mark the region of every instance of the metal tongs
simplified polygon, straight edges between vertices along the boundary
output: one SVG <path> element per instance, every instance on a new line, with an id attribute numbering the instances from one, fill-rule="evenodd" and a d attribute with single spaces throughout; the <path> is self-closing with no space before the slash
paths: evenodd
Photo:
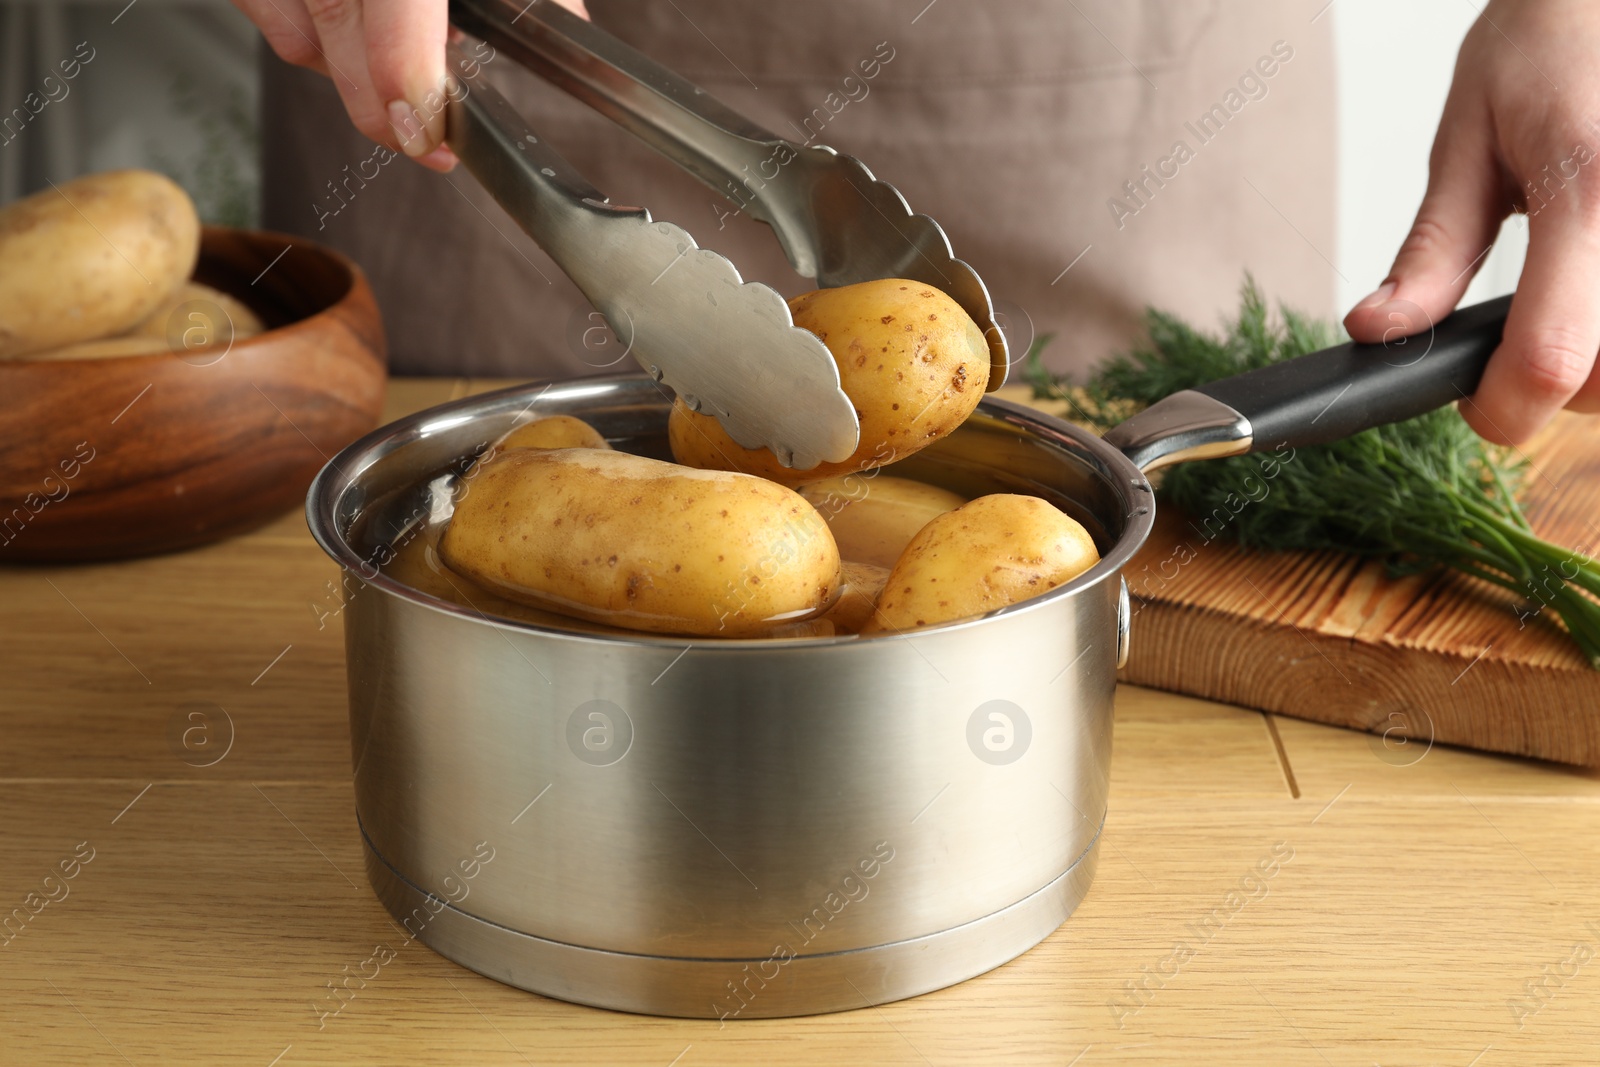
<path id="1" fill-rule="evenodd" d="M 794 326 L 786 301 L 768 285 L 743 281 L 736 267 L 672 223 L 653 220 L 646 208 L 614 206 L 529 127 L 483 76 L 483 66 L 452 45 L 449 62 L 464 91 L 450 94 L 447 142 L 478 181 L 575 282 L 626 348 L 655 379 L 671 386 L 690 408 L 716 417 L 741 447 L 768 447 L 783 465 L 804 469 L 849 458 L 859 442 L 859 424 L 832 357 L 816 335 Z M 991 354 L 990 390 L 1003 383 L 1009 363 L 1007 345 L 983 283 L 969 265 L 953 257 L 947 237 L 934 219 L 912 212 L 895 188 L 875 179 L 865 165 L 828 147 L 796 145 L 757 126 L 705 92 L 550 0 L 449 0 L 451 21 L 599 111 L 774 230 L 792 266 L 824 288 L 898 276 L 940 288 L 960 304 L 986 334 Z"/>

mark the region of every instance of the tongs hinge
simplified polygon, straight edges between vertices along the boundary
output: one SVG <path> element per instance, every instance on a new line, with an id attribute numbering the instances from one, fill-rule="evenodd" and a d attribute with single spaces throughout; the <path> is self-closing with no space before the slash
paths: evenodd
<path id="1" fill-rule="evenodd" d="M 652 220 L 647 209 L 613 206 L 539 136 L 483 76 L 482 66 L 451 45 L 448 64 L 459 76 L 447 109 L 447 143 L 496 200 L 555 261 L 602 314 L 627 351 L 658 380 L 672 387 L 691 408 L 717 417 L 732 438 L 746 448 L 767 447 L 785 464 L 802 468 L 846 460 L 856 449 L 860 433 L 853 406 L 840 387 L 838 367 L 815 334 L 794 326 L 787 304 L 775 290 L 758 283 L 745 283 L 729 260 L 698 246 L 687 232 L 668 222 Z"/>

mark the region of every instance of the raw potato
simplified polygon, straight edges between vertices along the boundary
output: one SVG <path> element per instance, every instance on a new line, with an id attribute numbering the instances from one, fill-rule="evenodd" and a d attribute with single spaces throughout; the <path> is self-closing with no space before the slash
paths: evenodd
<path id="1" fill-rule="evenodd" d="M 774 623 L 807 619 L 829 607 L 839 590 L 841 560 L 827 525 L 803 497 L 775 483 L 738 473 L 699 471 L 616 451 L 583 448 L 554 450 L 522 449 L 508 451 L 477 468 L 439 545 L 447 565 L 503 597 L 591 620 L 640 630 L 724 637 L 754 636 L 771 631 Z"/>
<path id="2" fill-rule="evenodd" d="M 44 351 L 31 353 L 23 358 L 29 361 L 60 361 L 101 359 L 134 356 L 143 356 L 169 353 L 166 341 L 145 336 L 125 335 L 117 337 L 81 342 Z"/>
<path id="3" fill-rule="evenodd" d="M 816 333 L 826 344 L 839 367 L 841 384 L 857 410 L 862 431 L 856 452 L 844 462 L 825 462 L 806 472 L 783 467 L 768 449 L 746 450 L 733 441 L 714 418 L 689 411 L 681 402 L 675 404 L 669 419 L 669 441 L 678 462 L 705 469 L 741 470 L 793 486 L 837 475 L 874 468 L 909 455 L 951 432 L 967 418 L 983 395 L 989 376 L 989 350 L 982 331 L 951 297 L 925 284 L 901 279 L 888 279 L 811 292 L 789 301 L 795 324 Z"/>
<path id="4" fill-rule="evenodd" d="M 875 565 L 886 570 L 892 568 L 912 539 L 929 521 L 966 503 L 966 498 L 952 492 L 914 480 L 869 473 L 847 475 L 803 486 L 799 491 L 826 519 L 844 560 Z"/>
<path id="5" fill-rule="evenodd" d="M 258 335 L 264 331 L 264 325 L 254 311 L 235 297 L 197 282 L 190 281 L 184 283 L 141 322 L 128 332 L 128 336 L 144 336 L 169 341 L 169 333 L 177 335 L 170 338 L 175 344 L 174 350 L 194 351 L 219 343 L 224 344 Z M 179 322 L 171 322 L 172 318 L 184 305 L 199 303 L 210 307 L 190 307 Z"/>
<path id="6" fill-rule="evenodd" d="M 872 617 L 878 599 L 890 574 L 889 568 L 846 560 L 842 565 L 842 584 L 839 598 L 831 608 L 820 617 L 820 621 L 831 623 L 837 633 L 860 633 Z"/>
<path id="7" fill-rule="evenodd" d="M 603 436 L 585 421 L 571 416 L 557 415 L 537 419 L 511 430 L 494 443 L 493 449 L 498 452 L 527 448 L 553 449 L 560 448 L 582 448 L 611 449 L 610 445 Z"/>
<path id="8" fill-rule="evenodd" d="M 186 193 L 167 178 L 149 171 L 123 170 L 79 178 L 0 208 L 0 360 L 123 333 L 141 322 L 191 275 L 199 252 L 199 220 Z"/>
<path id="9" fill-rule="evenodd" d="M 206 352 L 261 333 L 264 326 L 252 310 L 231 296 L 198 283 L 186 282 L 143 321 L 125 334 L 78 343 L 27 354 L 24 358 L 31 361 L 85 360 L 172 353 L 187 355 Z M 184 306 L 198 301 L 211 306 L 187 308 L 179 325 L 170 326 L 171 320 Z M 176 335 L 173 339 L 168 336 L 169 327 Z"/>
<path id="10" fill-rule="evenodd" d="M 904 631 L 981 614 L 1034 597 L 1071 580 L 1100 559 L 1092 539 L 1081 525 L 1041 498 L 1022 495 L 998 494 L 980 497 L 928 523 L 912 541 L 891 572 L 873 618 L 862 630 L 863 634 Z"/>

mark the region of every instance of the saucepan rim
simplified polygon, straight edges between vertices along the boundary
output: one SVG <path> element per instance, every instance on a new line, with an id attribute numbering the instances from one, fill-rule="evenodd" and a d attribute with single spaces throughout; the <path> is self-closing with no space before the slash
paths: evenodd
<path id="1" fill-rule="evenodd" d="M 1088 454 L 1092 475 L 1101 479 L 1125 508 L 1120 535 L 1098 563 L 1067 583 L 1038 596 L 980 615 L 903 633 L 874 635 L 869 641 L 856 636 L 773 638 L 729 638 L 647 633 L 610 634 L 570 630 L 491 615 L 428 594 L 399 581 L 359 554 L 337 522 L 338 506 L 345 493 L 359 486 L 366 471 L 400 448 L 462 424 L 465 418 L 518 409 L 533 410 L 540 401 L 594 396 L 648 383 L 670 401 L 670 394 L 644 373 L 626 373 L 556 380 L 538 380 L 442 403 L 389 422 L 347 446 L 325 464 L 307 490 L 307 523 L 317 544 L 347 572 L 354 572 L 361 582 L 423 608 L 500 630 L 575 641 L 631 646 L 743 653 L 793 649 L 864 648 L 963 630 L 1006 617 L 1037 611 L 1117 577 L 1150 534 L 1154 520 L 1154 494 L 1145 476 L 1122 452 L 1085 429 L 1023 405 L 993 397 L 981 399 L 976 412 L 1022 430 L 1024 434 L 1054 447 Z"/>

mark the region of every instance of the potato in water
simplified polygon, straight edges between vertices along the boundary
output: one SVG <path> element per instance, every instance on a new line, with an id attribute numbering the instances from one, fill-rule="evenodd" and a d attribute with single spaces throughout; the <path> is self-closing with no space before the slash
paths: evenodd
<path id="1" fill-rule="evenodd" d="M 611 450 L 609 442 L 587 422 L 572 416 L 557 415 L 539 418 L 514 428 L 498 438 L 468 472 L 467 478 L 475 478 L 477 469 L 506 452 L 522 449 L 588 448 Z"/>
<path id="2" fill-rule="evenodd" d="M 846 560 L 842 565 L 842 582 L 840 595 L 834 605 L 816 621 L 831 624 L 835 633 L 857 634 L 861 632 L 873 615 L 876 603 L 884 587 L 890 572 L 886 567 Z"/>
<path id="3" fill-rule="evenodd" d="M 1099 558 L 1094 542 L 1080 524 L 1043 499 L 1026 495 L 996 494 L 978 498 L 929 522 L 913 539 L 889 575 L 874 614 L 861 632 L 865 634 L 906 631 L 985 613 L 1030 598 L 1061 585 L 1090 568 Z"/>
<path id="4" fill-rule="evenodd" d="M 783 467 L 768 449 L 744 449 L 732 440 L 714 418 L 689 411 L 681 402 L 674 405 L 669 421 L 669 438 L 675 459 L 691 467 L 743 471 L 794 486 L 836 475 L 878 467 L 909 455 L 951 432 L 967 418 L 983 395 L 989 376 L 989 351 L 983 333 L 962 308 L 947 295 L 922 283 L 897 278 L 814 291 L 789 301 L 795 324 L 818 334 L 838 364 L 842 388 L 854 404 L 860 421 L 860 442 L 854 454 L 842 462 L 825 462 L 806 472 Z"/>
<path id="5" fill-rule="evenodd" d="M 771 631 L 775 622 L 806 619 L 828 608 L 839 592 L 840 558 L 827 524 L 801 496 L 783 486 L 745 474 L 696 470 L 608 449 L 514 449 L 477 467 L 440 542 L 439 552 L 449 567 L 509 599 L 603 623 L 646 631 L 729 637 L 755 636 Z"/>
<path id="6" fill-rule="evenodd" d="M 966 498 L 941 488 L 909 479 L 869 473 L 847 475 L 802 486 L 799 491 L 827 521 L 844 559 L 891 569 L 912 539 L 930 520 L 965 504 Z"/>
<path id="7" fill-rule="evenodd" d="M 554 449 L 559 448 L 582 448 L 611 449 L 610 445 L 602 435 L 585 421 L 572 416 L 556 415 L 541 418 L 514 428 L 495 442 L 493 448 L 497 452 L 528 448 Z"/>

